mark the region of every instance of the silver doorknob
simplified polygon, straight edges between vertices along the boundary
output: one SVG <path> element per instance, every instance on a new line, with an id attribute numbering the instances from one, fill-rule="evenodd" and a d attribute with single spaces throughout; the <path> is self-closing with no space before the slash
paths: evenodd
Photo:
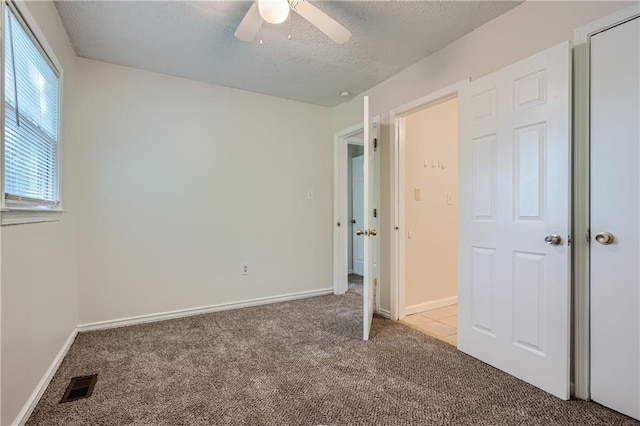
<path id="1" fill-rule="evenodd" d="M 358 228 L 357 230 L 356 228 L 356 235 L 358 235 L 359 236 L 364 234 L 364 231 L 363 230 Z"/>
<path id="2" fill-rule="evenodd" d="M 560 235 L 556 234 L 551 234 L 545 237 L 545 243 L 546 243 L 553 246 L 558 246 L 562 244 L 562 239 Z"/>
<path id="3" fill-rule="evenodd" d="M 605 245 L 609 245 L 615 242 L 615 236 L 609 232 L 601 232 L 596 235 L 595 240 L 599 243 Z"/>
<path id="4" fill-rule="evenodd" d="M 369 231 L 369 235 L 372 236 L 376 236 L 377 234 L 377 230 L 375 229 L 370 229 Z"/>

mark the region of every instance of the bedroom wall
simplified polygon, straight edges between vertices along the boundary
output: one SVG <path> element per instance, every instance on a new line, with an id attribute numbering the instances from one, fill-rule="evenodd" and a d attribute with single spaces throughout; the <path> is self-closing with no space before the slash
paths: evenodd
<path id="1" fill-rule="evenodd" d="M 77 270 L 76 221 L 77 215 L 75 162 L 73 158 L 76 146 L 76 139 L 73 130 L 75 95 L 74 85 L 76 57 L 70 45 L 53 3 L 32 1 L 18 4 L 21 9 L 30 12 L 64 70 L 62 117 L 61 191 L 63 208 L 68 211 L 59 222 L 4 226 L 1 231 L 2 268 L 1 273 L 1 415 L 0 424 L 13 426 L 21 411 L 26 409 L 32 395 L 77 325 Z"/>
<path id="2" fill-rule="evenodd" d="M 85 59 L 79 59 L 79 86 L 84 100 L 75 125 L 83 143 L 78 153 L 81 172 L 79 226 L 79 324 L 84 324 L 276 296 L 332 289 L 332 129 L 330 109 Z M 244 263 L 249 264 L 249 275 L 241 275 Z M 307 200 L 307 190 L 313 191 L 313 200 Z"/>
<path id="3" fill-rule="evenodd" d="M 379 235 L 381 239 L 381 307 L 385 310 L 390 310 L 390 295 L 391 259 L 392 200 L 395 195 L 390 184 L 392 178 L 391 135 L 395 130 L 395 126 L 389 123 L 389 112 L 395 108 L 466 79 L 480 77 L 566 40 L 573 40 L 573 30 L 627 6 L 631 2 L 587 1 L 527 1 L 435 53 L 427 57 L 353 99 L 332 109 L 334 133 L 363 122 L 362 114 L 363 96 L 367 94 L 370 98 L 372 116 L 381 114 L 381 188 L 380 225 Z"/>

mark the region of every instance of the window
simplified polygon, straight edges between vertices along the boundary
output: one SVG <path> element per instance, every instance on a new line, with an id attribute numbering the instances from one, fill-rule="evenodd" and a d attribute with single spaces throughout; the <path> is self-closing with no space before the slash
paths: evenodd
<path id="1" fill-rule="evenodd" d="M 58 210 L 60 206 L 58 176 L 59 130 L 59 72 L 19 12 L 12 3 L 7 3 L 4 9 L 4 138 L 3 142 L 4 156 L 4 211 Z"/>

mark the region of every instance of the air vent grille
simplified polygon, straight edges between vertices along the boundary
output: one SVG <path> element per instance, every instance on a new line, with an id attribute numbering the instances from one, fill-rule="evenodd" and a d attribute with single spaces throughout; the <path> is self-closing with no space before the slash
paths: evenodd
<path id="1" fill-rule="evenodd" d="M 97 380 L 97 374 L 92 375 L 77 377 L 72 378 L 70 382 L 60 403 L 63 403 L 90 397 L 93 391 L 95 384 Z"/>

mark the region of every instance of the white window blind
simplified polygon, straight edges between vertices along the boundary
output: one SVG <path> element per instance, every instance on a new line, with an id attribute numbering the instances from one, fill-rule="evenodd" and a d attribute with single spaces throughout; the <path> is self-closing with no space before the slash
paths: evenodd
<path id="1" fill-rule="evenodd" d="M 29 30 L 10 7 L 6 7 L 5 23 L 4 102 L 5 109 L 4 150 L 5 172 L 4 189 L 7 203 L 56 206 L 58 202 L 57 162 L 58 146 L 58 112 L 59 78 L 57 72 Z"/>

